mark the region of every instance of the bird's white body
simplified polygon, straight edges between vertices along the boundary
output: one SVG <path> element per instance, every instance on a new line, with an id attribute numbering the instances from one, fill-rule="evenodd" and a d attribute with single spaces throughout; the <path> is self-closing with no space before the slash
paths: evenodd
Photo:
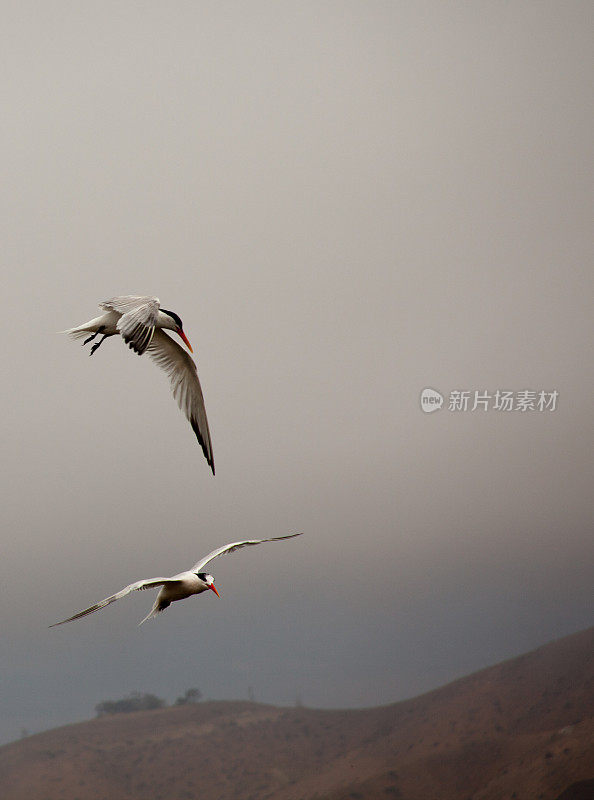
<path id="1" fill-rule="evenodd" d="M 118 327 L 118 323 L 123 314 L 110 310 L 100 316 L 96 317 L 81 325 L 74 328 L 69 329 L 65 332 L 72 336 L 81 338 L 88 333 L 96 333 L 100 332 L 107 336 L 121 335 L 121 331 Z M 154 327 L 160 329 L 167 329 L 175 331 L 176 327 L 171 317 L 159 311 L 158 312 Z"/>
<path id="2" fill-rule="evenodd" d="M 216 549 L 201 559 L 189 570 L 167 578 L 163 577 L 141 580 L 131 584 L 120 591 L 60 622 L 49 627 L 54 627 L 86 616 L 99 610 L 134 591 L 157 587 L 161 587 L 151 611 L 139 624 L 141 624 L 164 610 L 173 602 L 211 590 L 218 596 L 212 575 L 202 572 L 203 568 L 211 561 L 222 555 L 233 553 L 240 548 L 257 545 L 262 543 L 279 541 L 297 537 L 303 534 L 298 533 L 284 536 L 258 540 L 244 540 L 230 543 Z"/>
<path id="3" fill-rule="evenodd" d="M 199 578 L 194 572 L 186 571 L 172 577 L 168 579 L 168 583 L 162 587 L 156 599 L 160 599 L 172 602 L 184 599 L 192 595 L 199 594 L 209 589 L 208 583 Z"/>
<path id="4" fill-rule="evenodd" d="M 214 458 L 204 400 L 194 361 L 187 352 L 163 331 L 171 330 L 179 335 L 191 351 L 191 346 L 184 332 L 181 320 L 177 314 L 160 308 L 160 300 L 156 297 L 131 295 L 115 297 L 100 304 L 103 314 L 64 332 L 75 338 L 85 338 L 84 345 L 101 334 L 102 339 L 91 347 L 91 356 L 106 338 L 119 335 L 138 356 L 147 352 L 149 356 L 169 377 L 173 394 L 192 427 L 209 465 L 214 475 Z"/>
<path id="5" fill-rule="evenodd" d="M 171 577 L 162 586 L 159 592 L 152 608 L 148 615 L 142 620 L 140 624 L 164 610 L 173 602 L 185 599 L 193 595 L 199 594 L 210 589 L 212 585 L 212 576 L 204 576 L 211 579 L 209 584 L 208 580 L 203 580 L 195 573 L 188 571 Z"/>

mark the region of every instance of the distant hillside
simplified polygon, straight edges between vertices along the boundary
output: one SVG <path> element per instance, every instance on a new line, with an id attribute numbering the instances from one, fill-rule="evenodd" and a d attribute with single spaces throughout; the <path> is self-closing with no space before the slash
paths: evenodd
<path id="1" fill-rule="evenodd" d="M 216 800 L 420 800 L 586 800 L 594 783 L 594 628 L 547 645 L 528 654 L 484 670 L 415 699 L 380 708 L 360 710 L 329 711 L 300 708 L 286 709 L 246 702 L 210 702 L 107 717 L 48 731 L 0 748 L 0 782 L 2 800 L 194 800 L 201 797 Z"/>

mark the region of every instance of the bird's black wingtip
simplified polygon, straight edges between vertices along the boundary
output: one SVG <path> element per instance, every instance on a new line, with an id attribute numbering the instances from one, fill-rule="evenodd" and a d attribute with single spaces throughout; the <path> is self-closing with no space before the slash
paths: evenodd
<path id="1" fill-rule="evenodd" d="M 215 475 L 215 469 L 214 458 L 212 452 L 207 445 L 199 429 L 197 420 L 193 418 L 190 420 L 191 426 L 201 447 L 208 464 L 210 466 L 213 476 Z"/>

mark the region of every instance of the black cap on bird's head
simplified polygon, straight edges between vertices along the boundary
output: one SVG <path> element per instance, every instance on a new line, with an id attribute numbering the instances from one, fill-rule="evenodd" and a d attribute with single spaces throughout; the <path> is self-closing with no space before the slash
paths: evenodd
<path id="1" fill-rule="evenodd" d="M 181 318 L 174 312 L 160 308 L 161 312 L 167 315 L 172 318 L 176 326 L 175 330 L 182 339 L 190 351 L 190 352 L 194 352 L 183 330 L 183 326 Z"/>
<path id="2" fill-rule="evenodd" d="M 219 598 L 220 596 L 214 584 L 214 580 L 213 576 L 207 573 L 201 572 L 200 573 L 196 573 L 197 577 L 204 583 L 206 584 L 208 589 L 212 590 Z"/>

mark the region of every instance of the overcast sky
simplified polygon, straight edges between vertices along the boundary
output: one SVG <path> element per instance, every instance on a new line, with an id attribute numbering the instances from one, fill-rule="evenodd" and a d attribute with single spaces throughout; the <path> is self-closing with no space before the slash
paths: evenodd
<path id="1" fill-rule="evenodd" d="M 347 707 L 395 702 L 589 625 L 594 571 L 592 542 L 591 209 L 591 2 L 501 2 L 76 2 L 33 3 L 2 2 L 2 149 L 3 417 L 0 740 L 92 716 L 95 704 L 140 689 L 171 699 L 194 685 L 210 698 L 247 698 L 248 686 L 264 702 Z M 96 316 L 98 301 L 122 293 L 154 294 L 183 318 L 203 383 L 217 468 L 214 479 L 162 373 L 112 338 L 93 356 L 58 331 Z M 218 545 L 240 538 L 299 532 L 300 539 L 241 552 L 211 565 L 221 595 L 190 598 L 138 629 L 154 598 L 139 592 L 87 619 L 49 631 L 47 627 L 139 578 L 178 572 Z M 558 391 L 555 411 L 448 411 L 451 391 Z M 446 398 L 442 410 L 425 415 L 418 399 L 423 387 L 438 389 Z"/>

